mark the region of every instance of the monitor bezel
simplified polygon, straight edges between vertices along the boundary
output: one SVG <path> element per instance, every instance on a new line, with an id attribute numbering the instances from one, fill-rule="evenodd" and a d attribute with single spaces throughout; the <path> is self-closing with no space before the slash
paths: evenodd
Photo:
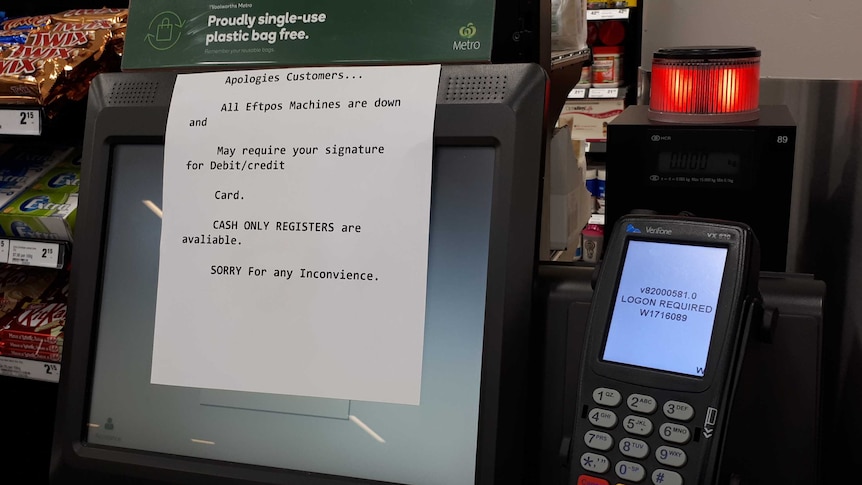
<path id="1" fill-rule="evenodd" d="M 496 153 L 493 180 L 476 461 L 475 485 L 521 483 L 525 472 L 529 378 L 531 294 L 535 269 L 540 191 L 543 110 L 547 81 L 545 71 L 536 64 L 442 66 L 434 128 L 434 146 L 468 146 L 493 147 Z M 83 151 L 82 183 L 73 256 L 68 324 L 59 391 L 50 477 L 57 483 L 72 483 L 85 476 L 90 484 L 113 483 L 117 477 L 149 483 L 164 481 L 183 483 L 289 483 L 299 485 L 338 485 L 382 482 L 210 460 L 86 444 L 85 437 L 94 362 L 98 314 L 105 247 L 112 147 L 123 144 L 162 144 L 175 74 L 162 72 L 101 74 L 93 83 L 89 100 Z M 448 80 L 472 76 L 506 76 L 507 96 L 463 95 Z"/>

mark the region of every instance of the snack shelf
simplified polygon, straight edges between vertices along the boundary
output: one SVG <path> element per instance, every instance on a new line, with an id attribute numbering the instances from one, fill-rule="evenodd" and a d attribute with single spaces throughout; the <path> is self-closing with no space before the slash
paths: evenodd
<path id="1" fill-rule="evenodd" d="M 4 356 L 0 356 L 0 376 L 12 377 L 36 380 L 54 383 L 59 381 L 61 365 L 58 363 L 54 363 Z"/>
<path id="2" fill-rule="evenodd" d="M 38 107 L 26 106 L 0 106 L 0 135 L 25 136 L 40 136 L 42 132 L 44 113 L 42 109 Z"/>

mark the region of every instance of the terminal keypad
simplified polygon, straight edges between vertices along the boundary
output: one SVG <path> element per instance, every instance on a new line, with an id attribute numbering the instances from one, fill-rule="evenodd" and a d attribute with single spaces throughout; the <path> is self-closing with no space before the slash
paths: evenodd
<path id="1" fill-rule="evenodd" d="M 589 474 L 579 477 L 579 483 L 607 483 L 606 480 L 623 480 L 634 483 L 650 483 L 654 485 L 683 485 L 683 479 L 679 472 L 689 462 L 685 447 L 692 439 L 692 431 L 688 424 L 695 417 L 695 408 L 684 401 L 671 400 L 661 403 L 652 396 L 641 393 L 624 394 L 615 389 L 600 386 L 592 391 L 593 406 L 589 407 L 586 417 L 591 426 L 582 437 L 586 445 L 592 451 L 579 456 L 581 468 Z M 665 444 L 653 450 L 644 439 L 655 433 Z M 604 454 L 612 450 L 615 446 L 626 459 L 614 462 Z M 606 477 L 593 476 L 608 473 Z M 620 411 L 623 417 L 619 420 Z"/>

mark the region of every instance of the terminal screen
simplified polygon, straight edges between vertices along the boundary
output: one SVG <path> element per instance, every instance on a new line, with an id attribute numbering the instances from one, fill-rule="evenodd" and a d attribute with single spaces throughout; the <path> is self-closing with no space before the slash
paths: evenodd
<path id="1" fill-rule="evenodd" d="M 717 305 L 725 267 L 728 248 L 635 240 L 630 240 L 626 251 L 618 288 L 613 305 L 608 333 L 602 358 L 606 361 L 698 377 L 703 377 L 714 325 Z"/>

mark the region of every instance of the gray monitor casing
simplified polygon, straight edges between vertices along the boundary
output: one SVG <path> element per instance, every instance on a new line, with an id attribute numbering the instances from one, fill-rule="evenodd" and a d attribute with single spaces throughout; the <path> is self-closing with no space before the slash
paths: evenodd
<path id="1" fill-rule="evenodd" d="M 479 485 L 521 483 L 525 477 L 529 377 L 530 307 L 536 256 L 538 207 L 540 192 L 543 113 L 547 76 L 537 64 L 443 66 L 439 83 L 434 131 L 434 146 L 478 146 L 495 148 L 486 294 L 475 483 Z M 163 144 L 168 112 L 176 73 L 103 73 L 91 86 L 83 150 L 82 189 L 80 197 L 73 262 L 71 297 L 54 438 L 51 475 L 54 483 L 74 483 L 84 477 L 88 483 L 113 483 L 119 475 L 126 481 L 197 483 L 286 483 L 302 485 L 329 485 L 374 482 L 309 473 L 88 445 L 85 441 L 96 342 L 106 235 L 110 228 L 106 227 L 113 147 L 120 144 Z"/>

